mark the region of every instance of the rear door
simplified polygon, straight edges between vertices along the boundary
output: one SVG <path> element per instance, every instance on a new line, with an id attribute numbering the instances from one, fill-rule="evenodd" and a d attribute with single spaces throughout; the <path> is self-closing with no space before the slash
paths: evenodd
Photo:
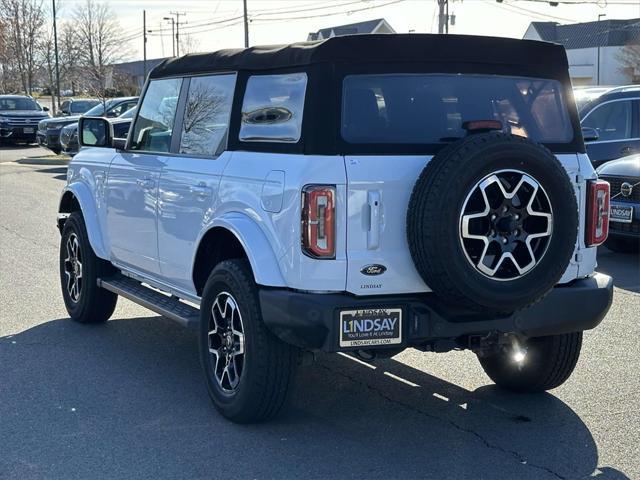
<path id="1" fill-rule="evenodd" d="M 160 179 L 158 206 L 158 247 L 161 273 L 164 279 L 186 291 L 193 291 L 192 270 L 192 261 L 199 237 L 218 197 L 218 188 L 222 174 L 231 157 L 231 152 L 225 152 L 236 74 L 221 74 L 186 78 L 183 90 L 186 96 L 185 106 L 176 126 L 175 154 L 167 158 Z"/>
<path id="2" fill-rule="evenodd" d="M 501 122 L 505 131 L 548 143 L 571 140 L 574 136 L 565 110 L 557 111 L 563 105 L 557 93 L 560 89 L 558 82 L 535 79 L 472 75 L 399 74 L 361 74 L 345 76 L 343 83 L 341 134 L 345 150 L 352 152 L 345 155 L 345 166 L 347 177 L 347 255 L 348 261 L 347 290 L 358 295 L 426 292 L 430 290 L 416 270 L 409 249 L 406 233 L 406 216 L 412 190 L 423 169 L 439 149 L 468 134 L 463 127 L 464 122 L 475 120 L 496 120 Z M 576 155 L 560 155 L 559 159 L 574 179 L 579 169 Z"/>

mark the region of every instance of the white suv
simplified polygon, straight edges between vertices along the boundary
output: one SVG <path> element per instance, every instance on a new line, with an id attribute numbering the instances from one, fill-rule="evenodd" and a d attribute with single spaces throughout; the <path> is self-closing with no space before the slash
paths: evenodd
<path id="1" fill-rule="evenodd" d="M 72 320 L 89 323 L 108 320 L 120 295 L 181 323 L 199 328 L 202 363 L 211 399 L 224 416 L 241 423 L 271 418 L 281 409 L 303 351 L 347 351 L 366 359 L 395 354 L 408 347 L 441 352 L 464 348 L 476 352 L 485 371 L 499 386 L 530 393 L 557 387 L 569 377 L 578 359 L 583 331 L 598 325 L 612 301 L 612 279 L 594 272 L 597 246 L 607 238 L 609 185 L 597 179 L 585 151 L 571 88 L 565 53 L 561 46 L 531 41 L 447 35 L 368 35 L 332 38 L 325 41 L 191 55 L 164 62 L 150 73 L 127 139 L 114 138 L 108 121 L 98 118 L 81 118 L 79 132 L 82 150 L 71 162 L 57 220 L 61 232 L 60 271 L 64 300 Z"/>

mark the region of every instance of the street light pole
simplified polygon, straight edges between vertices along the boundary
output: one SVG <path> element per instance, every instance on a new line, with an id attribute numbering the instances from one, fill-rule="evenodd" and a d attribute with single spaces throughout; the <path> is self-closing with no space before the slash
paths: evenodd
<path id="1" fill-rule="evenodd" d="M 600 43 L 601 35 L 599 31 L 596 37 L 598 43 L 597 44 L 597 85 L 600 85 Z M 598 21 L 599 23 L 601 18 L 606 16 L 606 14 L 599 14 L 598 17 Z"/>
<path id="2" fill-rule="evenodd" d="M 146 80 L 147 74 L 147 41 L 146 18 L 146 10 L 143 10 L 143 85 Z"/>
<path id="3" fill-rule="evenodd" d="M 55 0 L 52 0 L 53 14 L 54 45 L 55 57 L 56 86 L 57 102 L 57 110 L 56 107 L 55 102 L 51 103 L 54 108 L 54 114 L 60 107 L 60 88 L 59 65 L 58 47 L 57 36 L 57 26 L 56 9 L 56 5 Z"/>
<path id="4" fill-rule="evenodd" d="M 248 0 L 243 0 L 244 14 L 244 44 L 245 48 L 249 48 L 249 37 L 248 22 L 247 1 Z"/>
<path id="5" fill-rule="evenodd" d="M 172 56 L 174 57 L 176 56 L 175 35 L 175 19 L 172 17 L 164 17 L 163 19 L 168 21 L 170 20 L 171 21 L 172 29 Z"/>

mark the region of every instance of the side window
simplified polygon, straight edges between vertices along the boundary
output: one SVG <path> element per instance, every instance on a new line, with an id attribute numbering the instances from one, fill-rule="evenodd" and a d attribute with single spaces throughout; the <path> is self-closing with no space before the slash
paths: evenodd
<path id="1" fill-rule="evenodd" d="M 180 154 L 186 154 L 204 156 L 217 156 L 226 148 L 226 143 L 236 75 L 232 74 L 191 78 L 185 107 L 183 125 L 180 144 Z"/>
<path id="2" fill-rule="evenodd" d="M 632 101 L 615 101 L 600 105 L 589 113 L 582 123 L 582 127 L 590 127 L 596 129 L 599 134 L 599 141 L 623 140 L 631 137 L 632 119 Z"/>
<path id="3" fill-rule="evenodd" d="M 295 143 L 300 139 L 307 79 L 306 73 L 295 73 L 291 74 L 252 76 L 248 79 L 242 109 L 242 120 L 239 137 L 241 141 L 249 142 L 254 141 L 281 142 Z"/>
<path id="4" fill-rule="evenodd" d="M 69 101 L 65 101 L 61 103 L 60 110 L 63 112 L 68 112 L 69 110 L 70 103 Z"/>
<path id="5" fill-rule="evenodd" d="M 129 148 L 133 150 L 153 152 L 170 152 L 171 138 L 179 94 L 182 82 L 182 78 L 172 78 L 170 79 L 154 80 L 149 85 L 141 104 L 140 109 L 133 131 Z"/>
<path id="6" fill-rule="evenodd" d="M 121 123 L 117 123 L 113 125 L 113 132 L 114 138 L 126 138 L 129 130 L 130 124 L 130 122 L 123 122 Z"/>

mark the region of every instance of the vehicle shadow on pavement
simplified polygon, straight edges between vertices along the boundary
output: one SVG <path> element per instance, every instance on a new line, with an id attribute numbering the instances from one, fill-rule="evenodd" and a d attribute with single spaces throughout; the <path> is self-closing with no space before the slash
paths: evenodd
<path id="1" fill-rule="evenodd" d="M 597 255 L 598 266 L 597 270 L 602 273 L 612 276 L 616 287 L 633 292 L 640 293 L 640 255 L 636 254 L 631 254 L 617 253 L 610 250 L 603 246 L 598 247 L 598 257 Z"/>
<path id="2" fill-rule="evenodd" d="M 104 325 L 78 325 L 67 319 L 53 320 L 12 336 L 0 337 L 0 478 L 195 478 L 224 476 L 234 478 L 528 478 L 535 479 L 588 477 L 598 468 L 598 453 L 590 431 L 570 407 L 552 395 L 515 396 L 487 386 L 472 392 L 392 359 L 378 361 L 373 368 L 341 355 L 320 355 L 314 365 L 299 368 L 297 384 L 287 412 L 271 423 L 245 426 L 228 423 L 213 409 L 206 393 L 198 362 L 196 334 L 159 317 L 112 320 Z M 597 479 L 620 479 L 628 477 L 612 468 L 599 467 Z"/>

